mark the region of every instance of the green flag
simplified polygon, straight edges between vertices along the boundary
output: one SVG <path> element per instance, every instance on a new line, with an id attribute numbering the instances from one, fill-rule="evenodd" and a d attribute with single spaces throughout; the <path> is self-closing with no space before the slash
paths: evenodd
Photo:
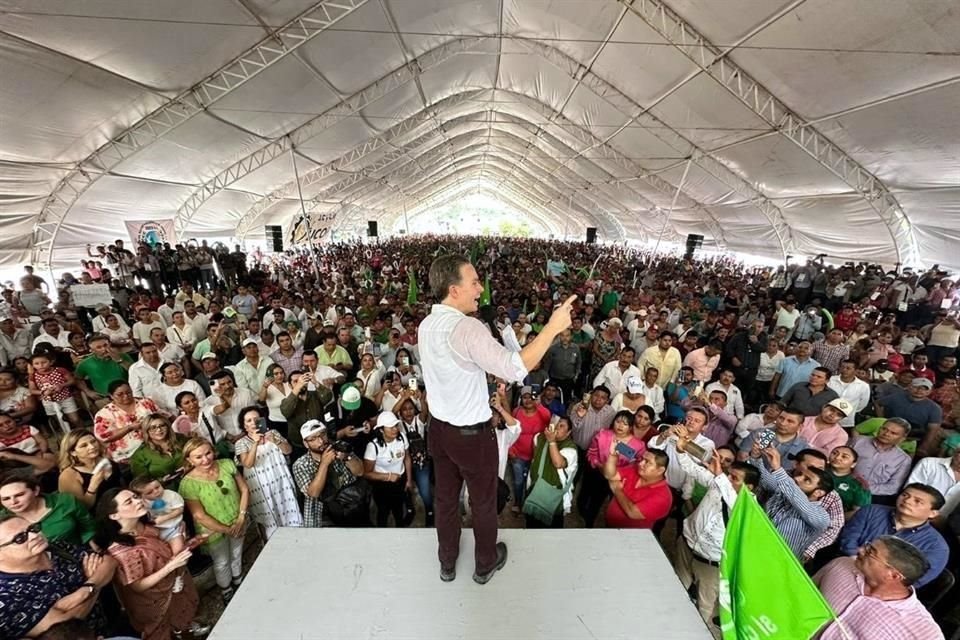
<path id="1" fill-rule="evenodd" d="M 484 289 L 479 299 L 479 305 L 482 306 L 491 304 L 491 298 L 490 277 L 488 274 L 485 279 Z"/>
<path id="2" fill-rule="evenodd" d="M 418 291 L 419 293 L 418 285 L 415 273 L 413 269 L 409 269 L 408 272 L 408 283 L 407 304 L 417 304 L 418 300 Z"/>
<path id="3" fill-rule="evenodd" d="M 740 638 L 762 638 L 766 640 L 807 640 L 826 623 L 835 618 L 835 614 L 750 492 L 743 490 L 739 495 L 727 525 L 720 568 L 720 620 L 724 640 L 736 640 Z"/>

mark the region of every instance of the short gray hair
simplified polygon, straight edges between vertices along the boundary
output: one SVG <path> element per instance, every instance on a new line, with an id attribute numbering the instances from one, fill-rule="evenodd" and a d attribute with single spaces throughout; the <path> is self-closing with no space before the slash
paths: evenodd
<path id="1" fill-rule="evenodd" d="M 874 542 L 882 543 L 887 550 L 887 563 L 903 575 L 903 583 L 907 586 L 913 585 L 930 570 L 930 564 L 922 551 L 912 544 L 900 538 L 890 535 L 877 537 Z"/>
<path id="2" fill-rule="evenodd" d="M 448 295 L 450 286 L 457 285 L 461 282 L 460 268 L 466 264 L 471 264 L 469 260 L 462 255 L 448 254 L 436 258 L 431 265 L 429 273 L 429 283 L 432 294 L 438 300 L 444 300 Z"/>

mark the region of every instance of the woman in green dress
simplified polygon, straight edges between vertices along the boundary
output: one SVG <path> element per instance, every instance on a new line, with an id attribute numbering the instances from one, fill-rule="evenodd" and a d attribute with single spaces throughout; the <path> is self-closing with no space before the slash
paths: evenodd
<path id="1" fill-rule="evenodd" d="M 133 454 L 130 461 L 131 471 L 135 477 L 146 476 L 159 481 L 166 487 L 175 490 L 184 472 L 182 450 L 186 440 L 172 429 L 171 422 L 164 414 L 152 413 L 144 419 L 142 428 L 144 444 Z"/>
<path id="2" fill-rule="evenodd" d="M 216 458 L 216 454 L 211 444 L 202 438 L 191 438 L 184 447 L 183 452 L 186 474 L 181 481 L 179 491 L 192 515 L 199 533 L 208 535 L 204 548 L 212 560 L 216 581 L 221 590 L 225 601 L 229 601 L 241 579 L 243 544 L 247 521 L 247 509 L 250 497 L 248 485 L 232 460 Z"/>

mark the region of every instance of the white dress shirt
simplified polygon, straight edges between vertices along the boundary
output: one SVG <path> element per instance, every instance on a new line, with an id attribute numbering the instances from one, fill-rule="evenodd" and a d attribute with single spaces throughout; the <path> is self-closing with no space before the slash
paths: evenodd
<path id="1" fill-rule="evenodd" d="M 683 522 L 683 536 L 688 546 L 693 553 L 708 560 L 719 562 L 721 558 L 726 527 L 723 517 L 722 503 L 727 503 L 728 513 L 732 511 L 737 498 L 737 494 L 726 475 L 715 476 L 685 453 L 677 452 L 677 458 L 684 472 L 698 483 L 707 487 L 707 492 L 695 510 Z"/>
<path id="2" fill-rule="evenodd" d="M 651 446 L 661 449 L 667 454 L 669 461 L 666 473 L 666 480 L 670 487 L 677 490 L 692 491 L 694 480 L 691 476 L 688 483 L 688 475 L 681 465 L 678 459 L 679 453 L 676 448 L 677 437 L 673 436 L 660 443 L 659 436 L 651 440 Z M 714 450 L 716 445 L 712 440 L 701 433 L 692 440 L 695 444 L 706 450 Z"/>
<path id="3" fill-rule="evenodd" d="M 626 371 L 621 371 L 619 365 L 619 360 L 615 360 L 605 364 L 593 381 L 593 387 L 604 385 L 609 389 L 612 396 L 626 391 L 626 379 L 632 376 L 634 376 L 641 380 L 643 377 L 639 369 L 634 365 L 629 365 Z"/>
<path id="4" fill-rule="evenodd" d="M 656 419 L 660 418 L 663 412 L 665 404 L 665 399 L 663 390 L 658 384 L 654 384 L 652 387 L 648 387 L 644 381 L 640 392 L 645 396 L 645 404 L 653 408 L 656 414 Z"/>
<path id="5" fill-rule="evenodd" d="M 38 336 L 33 342 L 33 347 L 34 352 L 39 344 L 47 343 L 59 348 L 64 349 L 71 348 L 68 338 L 68 332 L 61 329 L 57 337 L 55 337 L 42 330 Z"/>
<path id="6" fill-rule="evenodd" d="M 197 341 L 191 325 L 185 323 L 183 327 L 172 325 L 167 328 L 166 333 L 167 339 L 170 344 L 176 345 L 185 350 L 190 346 L 190 351 Z"/>
<path id="7" fill-rule="evenodd" d="M 230 402 L 230 407 L 218 416 L 213 412 L 213 408 L 222 403 L 221 398 L 215 393 L 202 402 L 202 406 L 206 409 L 210 409 L 209 415 L 213 416 L 222 431 L 232 436 L 237 436 L 243 433 L 238 422 L 240 412 L 245 408 L 257 404 L 257 396 L 247 389 L 242 387 L 234 389 L 234 394 Z M 202 391 L 197 397 L 201 398 Z"/>
<path id="8" fill-rule="evenodd" d="M 165 362 L 161 359 L 156 368 L 149 364 L 140 357 L 134 364 L 129 367 L 128 374 L 128 379 L 133 395 L 138 398 L 147 397 L 153 398 L 153 392 L 156 386 L 160 384 L 161 378 L 158 368 Z"/>
<path id="9" fill-rule="evenodd" d="M 165 413 L 175 416 L 179 414 L 179 409 L 176 404 L 175 400 L 178 394 L 187 391 L 192 392 L 197 398 L 198 402 L 202 405 L 206 398 L 206 394 L 197 382 L 191 379 L 185 379 L 180 385 L 172 386 L 161 382 L 152 388 L 152 392 L 150 396 L 158 407 Z"/>
<path id="10" fill-rule="evenodd" d="M 916 465 L 907 480 L 907 484 L 916 482 L 926 484 L 935 488 L 942 493 L 946 501 L 944 506 L 940 510 L 940 515 L 945 517 L 950 515 L 960 500 L 960 481 L 951 467 L 952 457 L 938 458 L 927 457 L 921 460 Z"/>
<path id="11" fill-rule="evenodd" d="M 431 415 L 454 426 L 468 426 L 486 422 L 491 418 L 486 378 L 488 372 L 509 382 L 522 382 L 528 373 L 519 353 L 510 351 L 495 340 L 485 325 L 448 305 L 436 304 L 418 329 L 418 342 L 425 386 L 429 394 Z"/>

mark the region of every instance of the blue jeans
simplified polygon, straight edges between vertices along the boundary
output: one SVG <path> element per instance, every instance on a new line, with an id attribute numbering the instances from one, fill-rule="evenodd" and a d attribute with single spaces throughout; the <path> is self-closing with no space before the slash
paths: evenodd
<path id="1" fill-rule="evenodd" d="M 413 473 L 418 492 L 423 503 L 426 513 L 433 513 L 433 498 L 432 489 L 430 481 L 431 475 L 431 467 L 429 464 L 420 469 L 415 469 Z"/>
<path id="2" fill-rule="evenodd" d="M 521 507 L 525 496 L 526 482 L 530 467 L 530 462 L 517 458 L 511 458 L 509 462 L 511 466 L 513 478 L 514 502 L 516 507 Z"/>

